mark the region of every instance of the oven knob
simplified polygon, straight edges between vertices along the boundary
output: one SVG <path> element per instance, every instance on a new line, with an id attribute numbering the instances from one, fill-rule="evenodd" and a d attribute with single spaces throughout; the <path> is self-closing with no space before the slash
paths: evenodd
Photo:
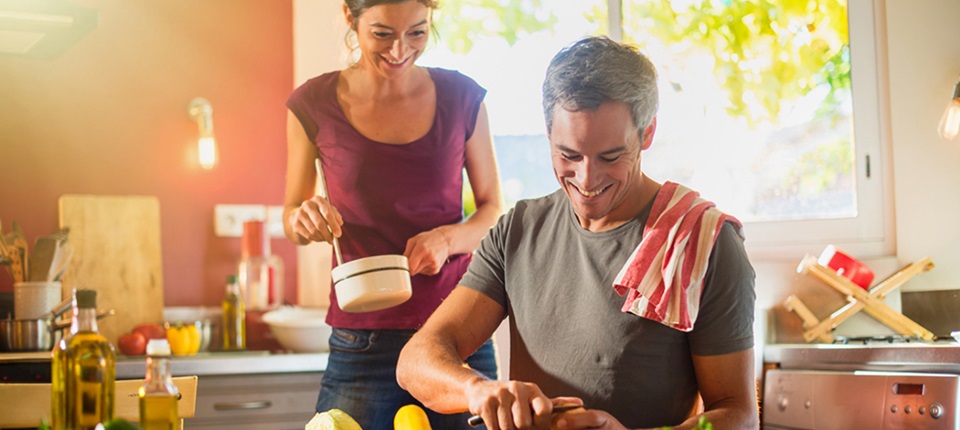
<path id="1" fill-rule="evenodd" d="M 918 408 L 918 412 L 920 415 L 924 415 L 926 412 L 926 408 L 925 406 L 921 406 Z"/>
<path id="2" fill-rule="evenodd" d="M 908 405 L 904 407 L 904 413 L 906 414 L 910 414 L 912 411 L 912 407 Z"/>
<path id="3" fill-rule="evenodd" d="M 781 412 L 786 410 L 787 407 L 789 403 L 788 399 L 786 396 L 780 395 L 778 398 L 777 404 L 778 408 Z"/>
<path id="4" fill-rule="evenodd" d="M 891 405 L 890 411 L 893 413 L 896 413 L 898 409 L 897 405 L 893 404 L 895 405 Z"/>
<path id="5" fill-rule="evenodd" d="M 935 419 L 938 419 L 942 417 L 944 411 L 942 405 L 941 405 L 937 403 L 930 405 L 929 412 L 930 410 L 930 416 Z"/>

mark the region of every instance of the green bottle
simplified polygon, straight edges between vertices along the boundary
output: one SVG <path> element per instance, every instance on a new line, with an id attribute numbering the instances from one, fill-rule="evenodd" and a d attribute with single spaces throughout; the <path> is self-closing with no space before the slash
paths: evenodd
<path id="1" fill-rule="evenodd" d="M 229 275 L 227 278 L 226 294 L 222 303 L 222 318 L 223 350 L 227 351 L 242 350 L 246 349 L 245 312 L 245 304 L 239 288 L 238 280 L 236 275 Z"/>

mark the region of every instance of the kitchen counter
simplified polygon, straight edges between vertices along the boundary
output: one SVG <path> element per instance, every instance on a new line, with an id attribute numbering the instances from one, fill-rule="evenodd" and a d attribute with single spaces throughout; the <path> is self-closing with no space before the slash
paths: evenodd
<path id="1" fill-rule="evenodd" d="M 171 362 L 171 371 L 174 376 L 205 375 L 234 375 L 315 372 L 323 372 L 327 366 L 328 353 L 271 353 L 267 351 L 242 351 L 240 352 L 208 352 L 186 357 L 172 357 Z M 41 369 L 45 366 L 49 370 L 50 352 L 32 352 L 30 353 L 0 353 L 0 366 L 16 366 L 19 370 L 33 366 Z M 116 379 L 140 379 L 146 373 L 145 357 L 134 357 L 118 356 L 116 367 Z"/>
<path id="2" fill-rule="evenodd" d="M 225 375 L 312 372 L 321 372 L 325 370 L 329 353 L 270 353 L 266 351 L 248 351 L 246 352 L 216 352 L 204 353 L 186 357 L 174 357 L 171 361 L 171 371 L 174 376 L 202 375 Z M 145 357 L 125 357 L 117 360 L 117 379 L 142 378 L 145 373 Z"/>

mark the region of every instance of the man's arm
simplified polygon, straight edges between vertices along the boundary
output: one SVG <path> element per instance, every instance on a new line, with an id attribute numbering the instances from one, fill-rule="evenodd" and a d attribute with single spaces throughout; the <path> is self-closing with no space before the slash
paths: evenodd
<path id="1" fill-rule="evenodd" d="M 502 319 L 505 311 L 496 301 L 474 290 L 464 287 L 457 287 L 404 347 L 399 358 L 397 369 L 398 384 L 431 409 L 441 413 L 461 412 L 469 409 L 464 387 L 475 381 L 485 379 L 482 375 L 464 366 L 464 359 L 478 349 L 494 332 Z"/>
<path id="2" fill-rule="evenodd" d="M 755 379 L 754 350 L 751 348 L 743 351 L 713 356 L 692 356 L 700 392 L 704 405 L 704 415 L 717 429 L 759 429 L 759 417 Z M 699 418 L 695 417 L 674 428 L 679 430 L 695 427 Z"/>
<path id="3" fill-rule="evenodd" d="M 715 429 L 759 429 L 759 417 L 754 379 L 753 348 L 743 351 L 713 356 L 692 356 L 700 392 L 704 405 L 704 414 Z M 588 429 L 619 430 L 626 429 L 618 420 L 605 411 L 590 409 L 576 413 L 564 414 L 555 427 L 561 429 Z M 696 428 L 701 416 L 697 415 L 672 428 L 672 430 L 684 430 Z"/>
<path id="4" fill-rule="evenodd" d="M 528 427 L 533 423 L 542 424 L 549 420 L 552 403 L 534 384 L 512 381 L 492 381 L 464 365 L 464 359 L 474 352 L 491 336 L 505 316 L 505 309 L 494 300 L 481 293 L 461 285 L 454 290 L 402 350 L 397 367 L 397 378 L 399 385 L 432 410 L 442 413 L 470 411 L 481 416 L 489 428 L 498 428 Z"/>

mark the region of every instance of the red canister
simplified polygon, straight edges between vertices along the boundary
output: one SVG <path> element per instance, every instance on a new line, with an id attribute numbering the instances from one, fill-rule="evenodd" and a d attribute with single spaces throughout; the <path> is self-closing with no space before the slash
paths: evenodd
<path id="1" fill-rule="evenodd" d="M 857 285 L 864 289 L 868 289 L 874 278 L 874 273 L 870 268 L 860 261 L 837 249 L 832 245 L 828 245 L 821 254 L 818 260 L 819 264 L 830 268 L 834 270 L 840 275 L 848 279 Z"/>

